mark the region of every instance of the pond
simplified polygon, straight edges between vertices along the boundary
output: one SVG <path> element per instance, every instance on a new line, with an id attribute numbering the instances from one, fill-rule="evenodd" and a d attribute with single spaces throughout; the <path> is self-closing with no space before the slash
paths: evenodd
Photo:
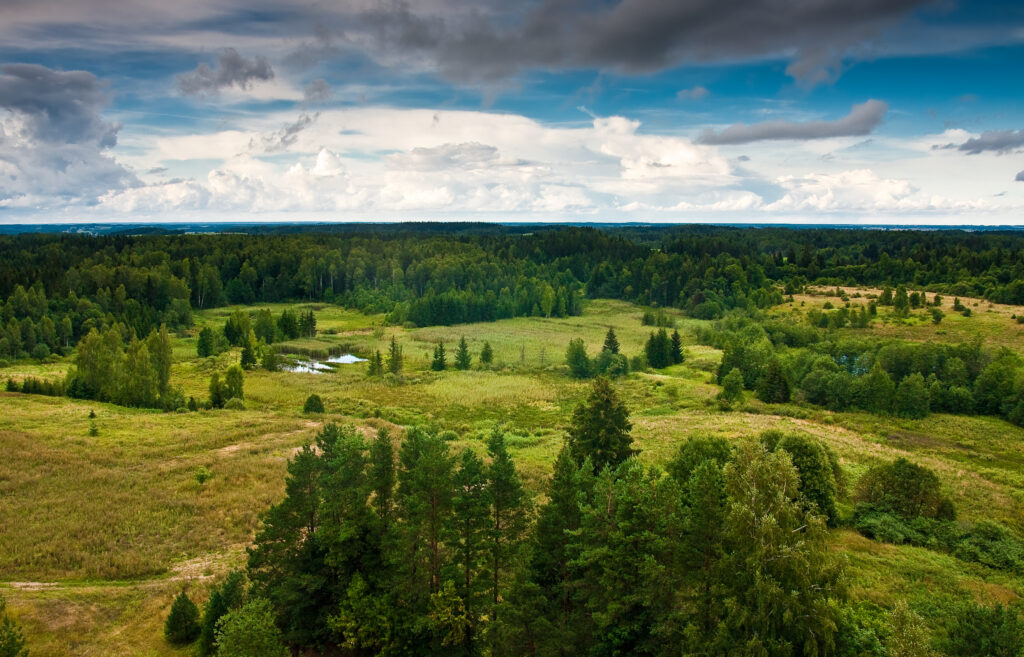
<path id="1" fill-rule="evenodd" d="M 359 363 L 367 360 L 351 354 L 341 354 L 343 355 L 333 356 L 325 360 L 309 359 L 296 359 L 282 366 L 280 370 L 284 371 L 302 373 L 323 373 L 332 371 L 339 365 Z"/>

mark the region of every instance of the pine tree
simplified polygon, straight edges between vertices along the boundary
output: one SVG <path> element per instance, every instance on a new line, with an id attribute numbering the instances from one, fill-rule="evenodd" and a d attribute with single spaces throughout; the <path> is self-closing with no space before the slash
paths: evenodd
<path id="1" fill-rule="evenodd" d="M 483 366 L 487 367 L 491 365 L 493 361 L 493 351 L 489 342 L 485 341 L 480 354 L 480 361 Z"/>
<path id="2" fill-rule="evenodd" d="M 671 359 L 674 364 L 678 364 L 683 362 L 684 357 L 683 357 L 681 337 L 678 330 L 674 330 L 671 336 Z"/>
<path id="3" fill-rule="evenodd" d="M 454 520 L 449 529 L 451 542 L 454 547 L 454 560 L 456 568 L 456 590 L 464 605 L 465 615 L 469 622 L 465 643 L 467 651 L 472 655 L 472 646 L 475 630 L 480 621 L 488 583 L 486 575 L 487 567 L 486 550 L 489 531 L 491 527 L 491 494 L 483 461 L 470 449 L 466 448 L 462 453 L 459 466 L 453 480 L 455 493 L 452 502 Z"/>
<path id="4" fill-rule="evenodd" d="M 199 333 L 197 343 L 197 355 L 200 357 L 207 357 L 214 355 L 215 341 L 214 331 L 208 327 L 204 327 Z"/>
<path id="5" fill-rule="evenodd" d="M 320 396 L 314 393 L 307 397 L 303 409 L 303 413 L 309 414 L 314 413 L 324 413 L 324 405 Z"/>
<path id="6" fill-rule="evenodd" d="M 174 600 L 170 612 L 165 621 L 164 632 L 165 640 L 174 645 L 187 645 L 199 638 L 201 631 L 198 621 L 199 617 L 198 609 L 183 590 Z"/>
<path id="7" fill-rule="evenodd" d="M 620 345 L 613 328 L 609 327 L 605 337 L 604 343 L 602 349 L 602 351 L 608 352 L 614 354 L 618 354 L 620 349 Z"/>
<path id="8" fill-rule="evenodd" d="M 683 486 L 686 502 L 684 556 L 693 584 L 691 591 L 697 611 L 698 643 L 704 643 L 710 640 L 721 613 L 718 570 L 723 556 L 722 539 L 727 509 L 722 470 L 723 464 L 711 459 L 699 462 Z"/>
<path id="9" fill-rule="evenodd" d="M 229 611 L 219 590 L 213 590 L 205 606 L 203 611 L 199 644 L 199 654 L 205 657 L 216 653 L 215 639 L 216 623 Z"/>
<path id="10" fill-rule="evenodd" d="M 392 336 L 387 361 L 387 371 L 395 376 L 400 376 L 403 368 L 403 360 L 402 347 L 397 342 L 394 336 Z"/>
<path id="11" fill-rule="evenodd" d="M 450 522 L 452 495 L 452 479 L 454 460 L 449 454 L 448 445 L 443 438 L 419 428 L 413 428 L 407 435 L 399 451 L 400 470 L 398 476 L 398 491 L 396 502 L 400 516 L 403 520 L 403 553 L 397 554 L 406 582 L 403 593 L 411 600 L 423 599 L 439 590 L 441 582 L 441 569 L 444 559 L 443 533 Z"/>
<path id="12" fill-rule="evenodd" d="M 470 368 L 471 364 L 471 355 L 469 351 L 467 341 L 463 335 L 460 339 L 456 353 L 455 360 L 455 365 L 458 370 L 466 370 Z"/>
<path id="13" fill-rule="evenodd" d="M 256 599 L 240 608 L 225 615 L 218 624 L 216 639 L 219 657 L 289 657 L 291 653 L 282 640 L 281 632 L 276 625 L 273 611 L 267 600 Z"/>
<path id="14" fill-rule="evenodd" d="M 383 376 L 384 371 L 384 365 L 382 356 L 380 351 L 378 350 L 371 354 L 367 361 L 367 375 L 373 377 Z"/>
<path id="15" fill-rule="evenodd" d="M 897 287 L 895 296 L 893 300 L 894 314 L 898 317 L 907 317 L 910 309 L 909 297 L 905 286 L 901 285 Z"/>
<path id="16" fill-rule="evenodd" d="M 782 369 L 781 365 L 777 359 L 772 359 L 769 364 L 762 377 L 757 390 L 758 398 L 767 403 L 787 403 L 790 399 L 790 389 L 788 381 Z"/>
<path id="17" fill-rule="evenodd" d="M 434 351 L 431 369 L 435 371 L 441 371 L 445 370 L 447 365 L 446 360 L 446 354 L 443 341 L 437 344 Z"/>
<path id="18" fill-rule="evenodd" d="M 495 426 L 488 440 L 487 447 L 491 462 L 487 470 L 488 489 L 491 506 L 491 523 L 489 539 L 492 585 L 492 619 L 498 615 L 497 607 L 502 590 L 502 575 L 509 570 L 514 561 L 513 556 L 527 528 L 528 514 L 528 499 L 506 445 L 504 432 Z"/>
<path id="19" fill-rule="evenodd" d="M 26 641 L 21 629 L 6 612 L 6 600 L 0 595 L 0 657 L 28 657 L 28 651 L 26 647 Z"/>
<path id="20" fill-rule="evenodd" d="M 369 460 L 368 483 L 373 494 L 373 506 L 379 520 L 386 531 L 392 519 L 393 513 L 395 477 L 395 458 L 391 435 L 386 427 L 380 427 L 370 446 L 369 453 Z"/>
<path id="21" fill-rule="evenodd" d="M 256 342 L 255 333 L 250 329 L 242 344 L 242 349 L 240 359 L 240 366 L 246 370 L 250 370 L 256 367 L 257 361 L 257 352 L 258 346 Z"/>
<path id="22" fill-rule="evenodd" d="M 652 368 L 659 369 L 667 367 L 673 363 L 672 343 L 665 329 L 661 328 L 656 332 L 651 333 L 645 345 L 645 353 L 648 363 Z"/>
<path id="23" fill-rule="evenodd" d="M 606 467 L 615 467 L 635 453 L 630 434 L 632 426 L 629 420 L 629 411 L 619 399 L 607 378 L 599 376 L 595 381 L 587 400 L 575 408 L 568 434 L 568 444 L 571 454 L 579 466 L 588 458 L 594 471 L 599 472 Z"/>

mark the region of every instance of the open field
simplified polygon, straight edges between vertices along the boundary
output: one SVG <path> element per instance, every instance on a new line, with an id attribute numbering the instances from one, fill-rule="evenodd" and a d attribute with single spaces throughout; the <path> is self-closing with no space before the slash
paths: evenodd
<path id="1" fill-rule="evenodd" d="M 369 431 L 387 424 L 400 436 L 403 427 L 422 422 L 456 432 L 455 449 L 467 445 L 483 450 L 483 438 L 494 424 L 506 425 L 517 464 L 532 490 L 539 491 L 559 448 L 572 410 L 585 394 L 589 384 L 568 379 L 563 362 L 568 339 L 581 336 L 595 355 L 609 326 L 614 327 L 625 354 L 637 354 L 651 329 L 640 325 L 642 309 L 620 301 L 589 301 L 582 316 L 559 319 L 526 318 L 450 327 L 377 329 L 383 318 L 317 304 L 318 337 L 299 346 L 346 349 L 362 356 L 385 348 L 393 335 L 406 351 L 406 382 L 397 385 L 366 378 L 362 364 L 346 365 L 324 374 L 252 371 L 245 379 L 246 410 L 163 413 L 76 400 L 0 392 L 0 587 L 31 642 L 33 657 L 56 655 L 181 655 L 163 642 L 161 627 L 172 596 L 184 587 L 201 602 L 213 577 L 242 564 L 261 512 L 283 495 L 285 460 L 325 422 L 350 422 Z M 694 343 L 693 332 L 702 322 L 678 317 L 687 361 L 656 373 L 634 373 L 614 384 L 632 411 L 633 432 L 645 462 L 663 463 L 685 437 L 704 432 L 738 440 L 768 429 L 807 432 L 830 444 L 853 480 L 872 463 L 905 455 L 936 470 L 964 520 L 994 518 L 1024 531 L 1024 431 L 996 418 L 934 415 L 921 420 L 900 420 L 856 412 L 835 413 L 798 403 L 769 406 L 751 398 L 734 411 L 724 413 L 713 400 L 719 389 L 712 381 L 720 352 Z M 879 544 L 848 530 L 835 531 L 835 549 L 846 555 L 853 598 L 885 605 L 900 595 L 925 603 L 957 598 L 1007 602 L 1024 595 L 1024 575 L 996 571 L 924 549 Z M 954 313 L 949 298 L 943 323 L 879 321 L 869 333 L 915 340 L 961 341 L 979 335 L 988 343 L 1024 351 L 1024 329 L 1010 318 L 1020 308 L 979 305 L 970 319 Z M 195 357 L 195 334 L 175 339 L 172 379 L 189 397 L 206 398 L 209 375 L 237 361 L 237 349 L 207 360 Z M 474 355 L 474 370 L 431 372 L 428 364 L 435 342 L 444 339 L 450 355 L 463 335 Z M 66 361 L 42 365 L 17 365 L 0 370 L 0 377 L 61 377 L 69 365 Z M 829 300 L 820 296 L 801 296 L 771 312 L 783 316 Z M 328 412 L 320 418 L 302 415 L 303 400 L 312 392 L 322 395 Z M 221 326 L 232 307 L 196 313 L 197 326 Z M 478 370 L 475 359 L 485 340 L 495 349 L 495 366 Z M 95 411 L 99 436 L 89 436 L 89 411 Z M 203 466 L 213 474 L 204 485 L 194 475 Z"/>

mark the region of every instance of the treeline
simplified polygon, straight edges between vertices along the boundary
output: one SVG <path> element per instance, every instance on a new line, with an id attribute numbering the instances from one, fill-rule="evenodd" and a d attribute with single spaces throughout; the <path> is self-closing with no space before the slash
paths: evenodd
<path id="1" fill-rule="evenodd" d="M 191 310 L 223 305 L 305 300 L 333 302 L 369 312 L 386 312 L 390 322 L 424 326 L 527 316 L 563 316 L 579 314 L 582 296 L 618 298 L 646 305 L 679 307 L 698 318 L 714 319 L 735 308 L 754 310 L 771 306 L 810 283 L 833 285 L 903 285 L 961 296 L 977 296 L 1001 303 L 1024 304 L 1024 237 L 1012 232 L 913 231 L 700 227 L 606 229 L 540 226 L 528 233 L 518 228 L 409 226 L 392 229 L 364 226 L 344 231 L 318 227 L 283 233 L 253 229 L 251 233 L 117 236 L 21 235 L 0 237 L 0 358 L 38 357 L 63 351 L 94 328 L 100 331 L 120 322 L 142 335 L 164 323 L 172 329 L 191 324 Z"/>
<path id="2" fill-rule="evenodd" d="M 746 389 L 756 391 L 767 402 L 787 401 L 793 397 L 834 410 L 857 409 L 912 418 L 923 418 L 931 412 L 997 415 L 1024 426 L 1024 361 L 1009 349 L 985 350 L 980 341 L 958 344 L 839 337 L 807 326 L 779 320 L 758 321 L 749 317 L 732 316 L 696 333 L 699 341 L 724 350 L 717 377 L 721 384 L 732 371 L 738 372 Z M 774 386 L 772 394 L 768 395 L 768 382 Z"/>
<path id="3" fill-rule="evenodd" d="M 848 601 L 840 560 L 829 545 L 827 527 L 842 523 L 837 502 L 847 496 L 845 476 L 834 453 L 814 438 L 773 432 L 732 445 L 720 438 L 693 438 L 682 443 L 663 471 L 637 461 L 628 413 L 605 378 L 598 378 L 587 400 L 574 411 L 567 438 L 538 506 L 524 488 L 502 430 L 496 428 L 479 448 L 452 452 L 447 434 L 412 427 L 398 446 L 385 428 L 368 442 L 355 428 L 328 425 L 289 461 L 285 498 L 266 513 L 248 559 L 249 591 L 228 606 L 219 587 L 201 615 L 191 601 L 176 599 L 168 630 L 185 618 L 184 644 L 212 633 L 218 641 L 201 645 L 200 654 L 231 653 L 257 640 L 273 655 L 287 655 L 286 648 L 344 655 L 723 655 L 891 657 L 909 644 L 927 652 L 930 639 L 921 619 L 901 601 L 893 612 Z M 854 494 L 858 530 L 891 541 L 900 527 L 920 529 L 924 522 L 962 532 L 955 556 L 999 567 L 1018 567 L 1008 554 L 1022 545 L 1012 532 L 1004 542 L 987 540 L 992 528 L 952 522 L 956 511 L 929 470 L 901 461 L 877 465 L 861 478 Z M 952 655 L 1017 654 L 1024 646 L 1024 624 L 1015 610 L 966 605 L 940 610 L 949 629 L 937 646 Z M 981 639 L 992 652 L 977 652 Z"/>

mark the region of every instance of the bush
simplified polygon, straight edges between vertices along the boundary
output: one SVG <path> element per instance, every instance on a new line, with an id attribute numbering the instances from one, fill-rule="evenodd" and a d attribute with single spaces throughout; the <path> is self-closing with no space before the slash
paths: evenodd
<path id="1" fill-rule="evenodd" d="M 311 413 L 324 413 L 325 410 L 323 402 L 320 396 L 316 394 L 311 394 L 306 400 L 303 408 L 303 412 L 308 414 Z"/>
<path id="2" fill-rule="evenodd" d="M 186 645 L 191 643 L 199 637 L 201 629 L 198 622 L 199 616 L 199 610 L 183 590 L 175 599 L 165 622 L 164 632 L 165 640 L 174 645 Z"/>
<path id="3" fill-rule="evenodd" d="M 28 657 L 28 651 L 25 647 L 26 643 L 20 627 L 6 614 L 6 602 L 2 596 L 0 596 L 0 657 Z"/>
<path id="4" fill-rule="evenodd" d="M 894 514 L 907 519 L 921 517 L 951 520 L 955 518 L 955 512 L 949 499 L 941 493 L 938 477 L 929 469 L 912 463 L 901 457 L 892 463 L 873 467 L 863 475 L 857 487 L 855 500 L 876 510 Z"/>
<path id="5" fill-rule="evenodd" d="M 990 608 L 966 602 L 956 611 L 953 621 L 948 627 L 947 636 L 943 646 L 943 653 L 952 657 L 1017 657 L 1024 654 L 1024 624 L 1016 610 L 998 605 Z"/>
<path id="6" fill-rule="evenodd" d="M 225 402 L 223 408 L 230 410 L 245 410 L 245 405 L 243 400 L 237 397 L 232 397 Z"/>
<path id="7" fill-rule="evenodd" d="M 283 643 L 279 629 L 275 625 L 272 609 L 266 600 L 256 599 L 236 610 L 225 614 L 217 623 L 216 640 L 220 657 L 289 657 L 291 653 Z"/>

